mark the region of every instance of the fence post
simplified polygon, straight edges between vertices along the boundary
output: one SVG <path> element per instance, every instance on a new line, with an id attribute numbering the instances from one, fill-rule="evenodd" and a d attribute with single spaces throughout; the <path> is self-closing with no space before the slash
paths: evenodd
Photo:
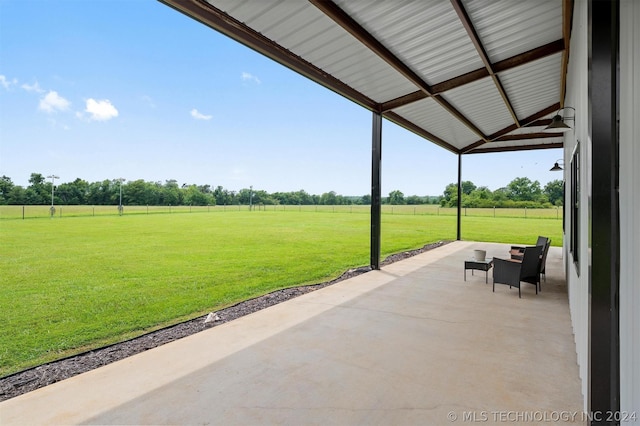
<path id="1" fill-rule="evenodd" d="M 25 217 L 25 207 L 23 204 L 22 209 L 22 218 L 24 221 Z"/>
<path id="2" fill-rule="evenodd" d="M 524 216 L 526 220 L 527 217 L 527 208 L 525 205 L 524 210 Z"/>
<path id="3" fill-rule="evenodd" d="M 496 208 L 494 205 L 493 211 L 494 215 L 493 213 L 494 219 L 496 216 Z"/>

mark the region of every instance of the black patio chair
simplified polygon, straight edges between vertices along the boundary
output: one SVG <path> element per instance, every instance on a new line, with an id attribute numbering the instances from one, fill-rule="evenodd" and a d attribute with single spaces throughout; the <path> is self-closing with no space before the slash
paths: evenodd
<path id="1" fill-rule="evenodd" d="M 493 258 L 494 267 L 493 278 L 493 292 L 495 292 L 495 283 L 506 284 L 512 287 L 518 287 L 520 299 L 521 297 L 521 282 L 532 284 L 536 287 L 536 294 L 538 294 L 538 289 L 540 278 L 541 257 L 543 249 L 541 246 L 524 247 L 522 260 Z"/>
<path id="2" fill-rule="evenodd" d="M 511 258 L 513 259 L 522 260 L 522 256 L 524 252 L 525 247 L 517 246 L 511 246 L 510 253 Z M 535 245 L 540 246 L 544 248 L 548 243 L 549 245 L 550 240 L 549 238 L 542 236 L 538 236 L 537 241 Z"/>
<path id="3" fill-rule="evenodd" d="M 543 276 L 546 283 L 546 261 L 548 252 L 550 247 L 551 239 L 548 239 L 541 256 L 540 265 L 540 278 L 539 282 L 540 292 L 541 290 L 541 279 Z"/>

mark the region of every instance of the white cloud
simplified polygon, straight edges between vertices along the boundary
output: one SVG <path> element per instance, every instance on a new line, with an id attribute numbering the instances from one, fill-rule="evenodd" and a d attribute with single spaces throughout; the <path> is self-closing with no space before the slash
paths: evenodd
<path id="1" fill-rule="evenodd" d="M 246 72 L 242 72 L 242 76 L 241 77 L 243 81 L 252 81 L 256 83 L 256 84 L 260 84 L 261 82 L 259 78 L 251 74 Z"/>
<path id="2" fill-rule="evenodd" d="M 196 109 L 194 109 L 196 108 L 192 109 L 190 113 L 193 118 L 200 120 L 210 120 L 212 119 L 212 115 L 205 115 L 201 113 Z"/>
<path id="3" fill-rule="evenodd" d="M 38 82 L 37 81 L 32 85 L 30 85 L 26 83 L 21 85 L 20 87 L 26 91 L 29 92 L 44 93 L 44 90 L 40 87 Z"/>
<path id="4" fill-rule="evenodd" d="M 17 84 L 18 83 L 16 79 L 15 78 L 12 80 L 7 80 L 6 76 L 2 75 L 0 75 L 0 86 L 7 90 L 12 86 Z"/>
<path id="5" fill-rule="evenodd" d="M 39 109 L 48 113 L 52 113 L 58 111 L 64 111 L 68 109 L 71 103 L 54 91 L 49 91 L 40 101 L 39 105 Z"/>
<path id="6" fill-rule="evenodd" d="M 85 112 L 90 113 L 90 120 L 99 121 L 107 121 L 118 116 L 119 115 L 118 111 L 109 100 L 96 100 L 90 97 L 86 102 L 86 107 Z"/>

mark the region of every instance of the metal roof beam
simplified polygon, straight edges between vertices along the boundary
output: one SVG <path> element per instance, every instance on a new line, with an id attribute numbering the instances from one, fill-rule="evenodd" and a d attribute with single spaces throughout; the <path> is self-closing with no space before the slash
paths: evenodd
<path id="1" fill-rule="evenodd" d="M 429 96 L 431 95 L 431 88 L 426 82 L 390 51 L 377 39 L 367 31 L 349 15 L 332 1 L 328 0 L 308 0 L 312 4 L 363 44 L 370 50 L 385 61 Z"/>
<path id="2" fill-rule="evenodd" d="M 385 118 L 410 131 L 432 142 L 437 145 L 450 151 L 455 153 L 459 153 L 459 149 L 440 138 L 436 136 L 422 128 L 418 126 L 414 123 L 393 112 L 387 112 L 383 114 Z"/>
<path id="3" fill-rule="evenodd" d="M 520 121 L 520 126 L 526 126 L 531 123 L 557 111 L 561 107 L 559 102 L 551 105 L 542 110 L 537 112 L 530 116 Z M 512 131 L 517 129 L 517 126 L 512 125 L 500 130 L 489 136 L 490 139 L 493 140 Z"/>
<path id="4" fill-rule="evenodd" d="M 474 27 L 472 22 L 460 0 L 451 0 L 451 3 L 465 29 L 483 62 L 504 102 L 515 123 L 519 126 L 519 121 L 512 104 L 505 90 L 496 73 L 485 49 Z"/>
<path id="5" fill-rule="evenodd" d="M 563 51 L 565 44 L 564 40 L 560 39 L 548 44 L 514 56 L 500 61 L 493 64 L 493 68 L 495 72 L 499 73 Z M 447 91 L 481 79 L 490 75 L 488 70 L 484 67 L 467 73 L 433 85 L 431 87 L 433 95 L 437 95 Z M 407 95 L 382 103 L 382 110 L 386 111 L 397 108 L 428 97 L 430 97 L 422 91 L 417 91 Z"/>
<path id="6" fill-rule="evenodd" d="M 544 149 L 552 149 L 563 148 L 563 143 L 552 143 L 548 144 L 525 145 L 521 146 L 497 147 L 491 147 L 475 149 L 474 150 L 465 152 L 464 154 L 494 153 L 498 152 L 517 151 L 533 150 Z"/>
<path id="7" fill-rule="evenodd" d="M 527 124 L 526 124 L 521 127 L 540 127 L 544 126 L 545 127 L 552 123 L 552 119 L 539 119 L 541 120 L 536 120 Z"/>
<path id="8" fill-rule="evenodd" d="M 560 103 L 558 102 L 542 110 L 537 112 L 530 116 L 520 121 L 520 127 L 527 127 L 536 123 L 540 122 L 542 117 L 546 116 L 555 112 L 560 108 Z M 513 124 L 496 132 L 489 136 L 490 140 L 494 140 L 518 128 L 515 124 Z M 461 149 L 461 153 L 466 153 L 486 143 L 484 140 L 480 140 Z"/>
<path id="9" fill-rule="evenodd" d="M 386 62 L 419 88 L 426 96 L 433 96 L 433 91 L 429 84 L 418 75 L 409 67 L 389 50 L 385 46 L 331 0 L 309 0 L 309 2 L 315 6 L 332 20 L 362 43 L 370 50 Z M 460 121 L 483 140 L 488 140 L 485 134 L 463 114 L 444 99 L 434 95 L 433 98 L 437 103 Z"/>
<path id="10" fill-rule="evenodd" d="M 563 137 L 563 133 L 551 133 L 538 132 L 534 133 L 519 134 L 509 135 L 505 135 L 498 138 L 491 142 L 522 140 L 538 139 Z"/>
<path id="11" fill-rule="evenodd" d="M 572 24 L 573 8 L 573 0 L 563 0 L 562 6 L 563 22 L 563 37 L 564 49 L 562 61 L 560 96 L 560 101 L 561 107 L 564 107 L 564 100 L 566 92 L 566 80 L 569 57 L 571 28 Z"/>

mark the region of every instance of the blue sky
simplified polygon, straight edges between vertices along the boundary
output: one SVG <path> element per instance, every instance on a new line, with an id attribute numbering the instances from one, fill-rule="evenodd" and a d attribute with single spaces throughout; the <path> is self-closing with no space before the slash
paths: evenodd
<path id="1" fill-rule="evenodd" d="M 371 113 L 347 100 L 160 3 L 152 0 L 0 0 L 0 175 L 9 176 L 15 184 L 27 186 L 31 172 L 59 175 L 61 183 L 81 178 L 91 182 L 122 177 L 128 180 L 164 181 L 173 178 L 181 184 L 207 184 L 237 190 L 251 186 L 268 192 L 305 190 L 315 195 L 334 190 L 341 195 L 361 195 L 370 193 Z M 440 195 L 447 184 L 457 180 L 457 156 L 385 120 L 383 126 L 382 195 L 397 189 L 408 195 Z M 463 179 L 494 190 L 509 183 L 513 178 L 525 176 L 544 184 L 561 176 L 548 170 L 562 154 L 559 149 L 510 153 L 463 156 Z"/>

